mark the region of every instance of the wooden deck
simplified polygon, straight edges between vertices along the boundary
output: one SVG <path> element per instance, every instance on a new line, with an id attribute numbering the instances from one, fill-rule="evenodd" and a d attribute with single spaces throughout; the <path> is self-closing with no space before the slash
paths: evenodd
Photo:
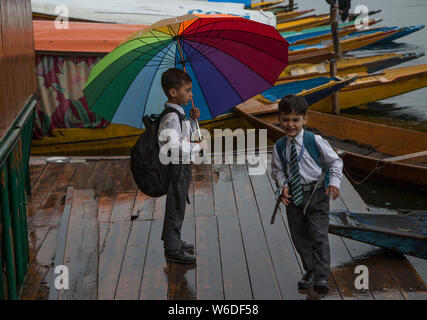
<path id="1" fill-rule="evenodd" d="M 329 295 L 320 297 L 311 290 L 301 292 L 297 288 L 297 281 L 303 274 L 301 263 L 290 239 L 285 212 L 278 214 L 274 225 L 269 224 L 274 205 L 272 182 L 269 174 L 249 176 L 247 165 L 207 165 L 193 166 L 193 180 L 189 192 L 191 204 L 187 207 L 183 230 L 183 239 L 196 244 L 197 264 L 188 266 L 166 263 L 160 238 L 164 214 L 165 198 L 148 198 L 138 191 L 131 175 L 129 159 L 73 162 L 66 164 L 49 164 L 33 162 L 31 166 L 32 197 L 28 203 L 30 252 L 31 263 L 21 295 L 22 299 L 73 299 L 294 299 L 427 299 L 427 287 L 408 260 L 403 255 L 387 252 L 362 243 L 330 235 L 332 270 L 329 279 L 331 290 Z M 368 211 L 366 205 L 348 181 L 344 179 L 340 198 L 331 203 L 331 209 L 343 208 L 360 212 Z M 60 262 L 70 267 L 70 290 L 49 290 L 54 266 Z M 369 269 L 369 290 L 356 290 L 354 283 L 356 276 L 354 270 L 357 265 L 366 265 Z M 131 215 L 138 213 L 138 219 L 131 220 Z"/>

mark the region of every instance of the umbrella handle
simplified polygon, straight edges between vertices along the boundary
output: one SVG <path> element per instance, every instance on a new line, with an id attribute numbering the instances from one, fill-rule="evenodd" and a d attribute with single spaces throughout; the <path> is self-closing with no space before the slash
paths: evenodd
<path id="1" fill-rule="evenodd" d="M 202 137 L 201 136 L 199 124 L 197 118 L 196 120 L 197 128 L 199 136 L 199 140 L 202 141 Z"/>
<path id="2" fill-rule="evenodd" d="M 202 141 L 202 137 L 201 136 L 199 124 L 197 118 L 196 120 L 197 128 L 199 136 L 199 140 L 200 142 Z M 202 149 L 199 153 L 200 156 L 203 157 L 203 151 Z"/>

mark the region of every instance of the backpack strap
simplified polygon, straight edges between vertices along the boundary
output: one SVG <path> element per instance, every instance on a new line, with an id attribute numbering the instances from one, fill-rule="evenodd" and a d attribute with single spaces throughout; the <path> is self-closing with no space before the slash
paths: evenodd
<path id="1" fill-rule="evenodd" d="M 320 155 L 317 145 L 315 141 L 315 136 L 311 131 L 304 130 L 303 141 L 304 146 L 307 150 L 309 154 L 320 168 L 322 168 L 322 171 L 325 171 L 325 187 L 328 187 L 330 178 L 329 169 L 327 165 L 323 161 Z M 287 165 L 288 161 L 286 159 L 286 153 L 287 137 L 285 136 L 276 141 L 276 149 L 278 153 L 279 157 L 281 161 L 283 170 L 287 179 L 289 179 L 287 172 Z"/>
<path id="2" fill-rule="evenodd" d="M 179 196 L 178 187 L 177 182 L 178 184 L 178 178 L 181 173 L 183 169 L 183 165 L 181 162 L 179 172 L 176 177 L 174 174 L 170 174 L 171 180 L 172 185 L 174 193 L 176 205 L 176 209 L 179 210 L 181 207 L 181 202 Z M 181 129 L 182 131 L 182 121 L 186 120 L 186 117 L 179 112 L 179 111 L 172 107 L 165 107 L 165 108 L 162 112 L 158 117 L 158 119 L 159 123 L 164 116 L 169 113 L 174 112 L 178 117 Z M 170 172 L 172 171 L 172 167 L 170 165 Z M 187 195 L 187 200 L 189 203 L 188 193 Z"/>
<path id="3" fill-rule="evenodd" d="M 322 171 L 325 171 L 325 187 L 327 188 L 329 184 L 330 177 L 329 170 L 328 166 L 324 163 L 320 155 L 320 153 L 317 145 L 315 141 L 315 136 L 312 132 L 305 130 L 304 129 L 303 141 L 305 142 L 303 142 L 308 152 L 312 158 L 321 169 L 322 167 Z"/>
<path id="4" fill-rule="evenodd" d="M 282 166 L 283 171 L 284 171 L 285 176 L 289 181 L 289 178 L 287 174 L 287 161 L 285 156 L 286 154 L 286 150 L 287 138 L 288 137 L 284 136 L 283 137 L 276 141 L 276 150 L 279 156 Z"/>
<path id="5" fill-rule="evenodd" d="M 287 161 L 285 156 L 286 154 L 286 150 L 287 138 L 288 137 L 284 136 L 283 137 L 276 141 L 276 150 L 279 156 L 285 176 L 288 180 L 287 169 Z"/>
<path id="6" fill-rule="evenodd" d="M 167 114 L 173 112 L 176 114 L 177 114 L 181 128 L 182 130 L 182 121 L 186 120 L 186 116 L 181 114 L 179 111 L 172 107 L 165 107 L 165 108 L 158 117 L 159 123 L 163 117 Z"/>

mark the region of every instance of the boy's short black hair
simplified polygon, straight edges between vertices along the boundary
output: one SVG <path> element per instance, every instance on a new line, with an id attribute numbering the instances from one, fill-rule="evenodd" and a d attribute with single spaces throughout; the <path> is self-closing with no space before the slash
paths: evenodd
<path id="1" fill-rule="evenodd" d="M 161 79 L 161 84 L 164 91 L 167 96 L 169 95 L 169 90 L 172 89 L 179 89 L 183 84 L 187 83 L 192 82 L 191 78 L 186 72 L 181 69 L 175 68 L 171 68 L 163 72 Z"/>
<path id="2" fill-rule="evenodd" d="M 281 113 L 289 114 L 294 113 L 298 115 L 306 115 L 308 106 L 306 99 L 304 97 L 296 95 L 288 95 L 284 97 L 283 97 L 279 103 L 278 106 L 280 114 Z"/>

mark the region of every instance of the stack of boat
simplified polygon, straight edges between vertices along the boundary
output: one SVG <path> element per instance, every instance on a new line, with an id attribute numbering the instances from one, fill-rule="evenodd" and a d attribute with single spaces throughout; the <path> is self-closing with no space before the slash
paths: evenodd
<path id="1" fill-rule="evenodd" d="M 274 141 L 285 133 L 278 127 L 277 103 L 285 94 L 299 94 L 305 96 L 310 106 L 309 126 L 331 138 L 332 143 L 340 152 L 344 160 L 346 168 L 406 185 L 427 189 L 427 165 L 423 162 L 427 161 L 427 133 L 402 129 L 325 114 L 332 111 L 331 92 L 338 92 L 340 108 L 344 109 L 388 98 L 425 87 L 427 83 L 427 65 L 419 65 L 400 68 L 386 69 L 422 56 L 425 52 L 395 53 L 357 57 L 345 57 L 337 62 L 338 77 L 331 77 L 329 59 L 334 56 L 329 14 L 302 16 L 313 11 L 289 12 L 287 8 L 277 2 L 264 5 L 264 10 L 272 9 L 277 16 L 277 28 L 290 45 L 290 64 L 282 73 L 274 87 L 264 92 L 253 99 L 235 108 L 236 112 L 257 128 L 267 128 L 270 138 Z M 356 16 L 350 15 L 349 22 L 340 24 L 338 30 L 341 48 L 344 53 L 363 48 L 382 45 L 423 29 L 424 25 L 385 27 L 376 27 L 381 20 L 369 19 L 370 28 L 366 30 L 358 30 L 355 24 Z M 370 148 L 361 149 L 353 145 L 343 144 L 343 140 L 355 142 L 359 145 L 369 146 Z M 370 17 L 380 12 L 370 12 Z M 377 151 L 373 157 L 372 150 Z"/>

